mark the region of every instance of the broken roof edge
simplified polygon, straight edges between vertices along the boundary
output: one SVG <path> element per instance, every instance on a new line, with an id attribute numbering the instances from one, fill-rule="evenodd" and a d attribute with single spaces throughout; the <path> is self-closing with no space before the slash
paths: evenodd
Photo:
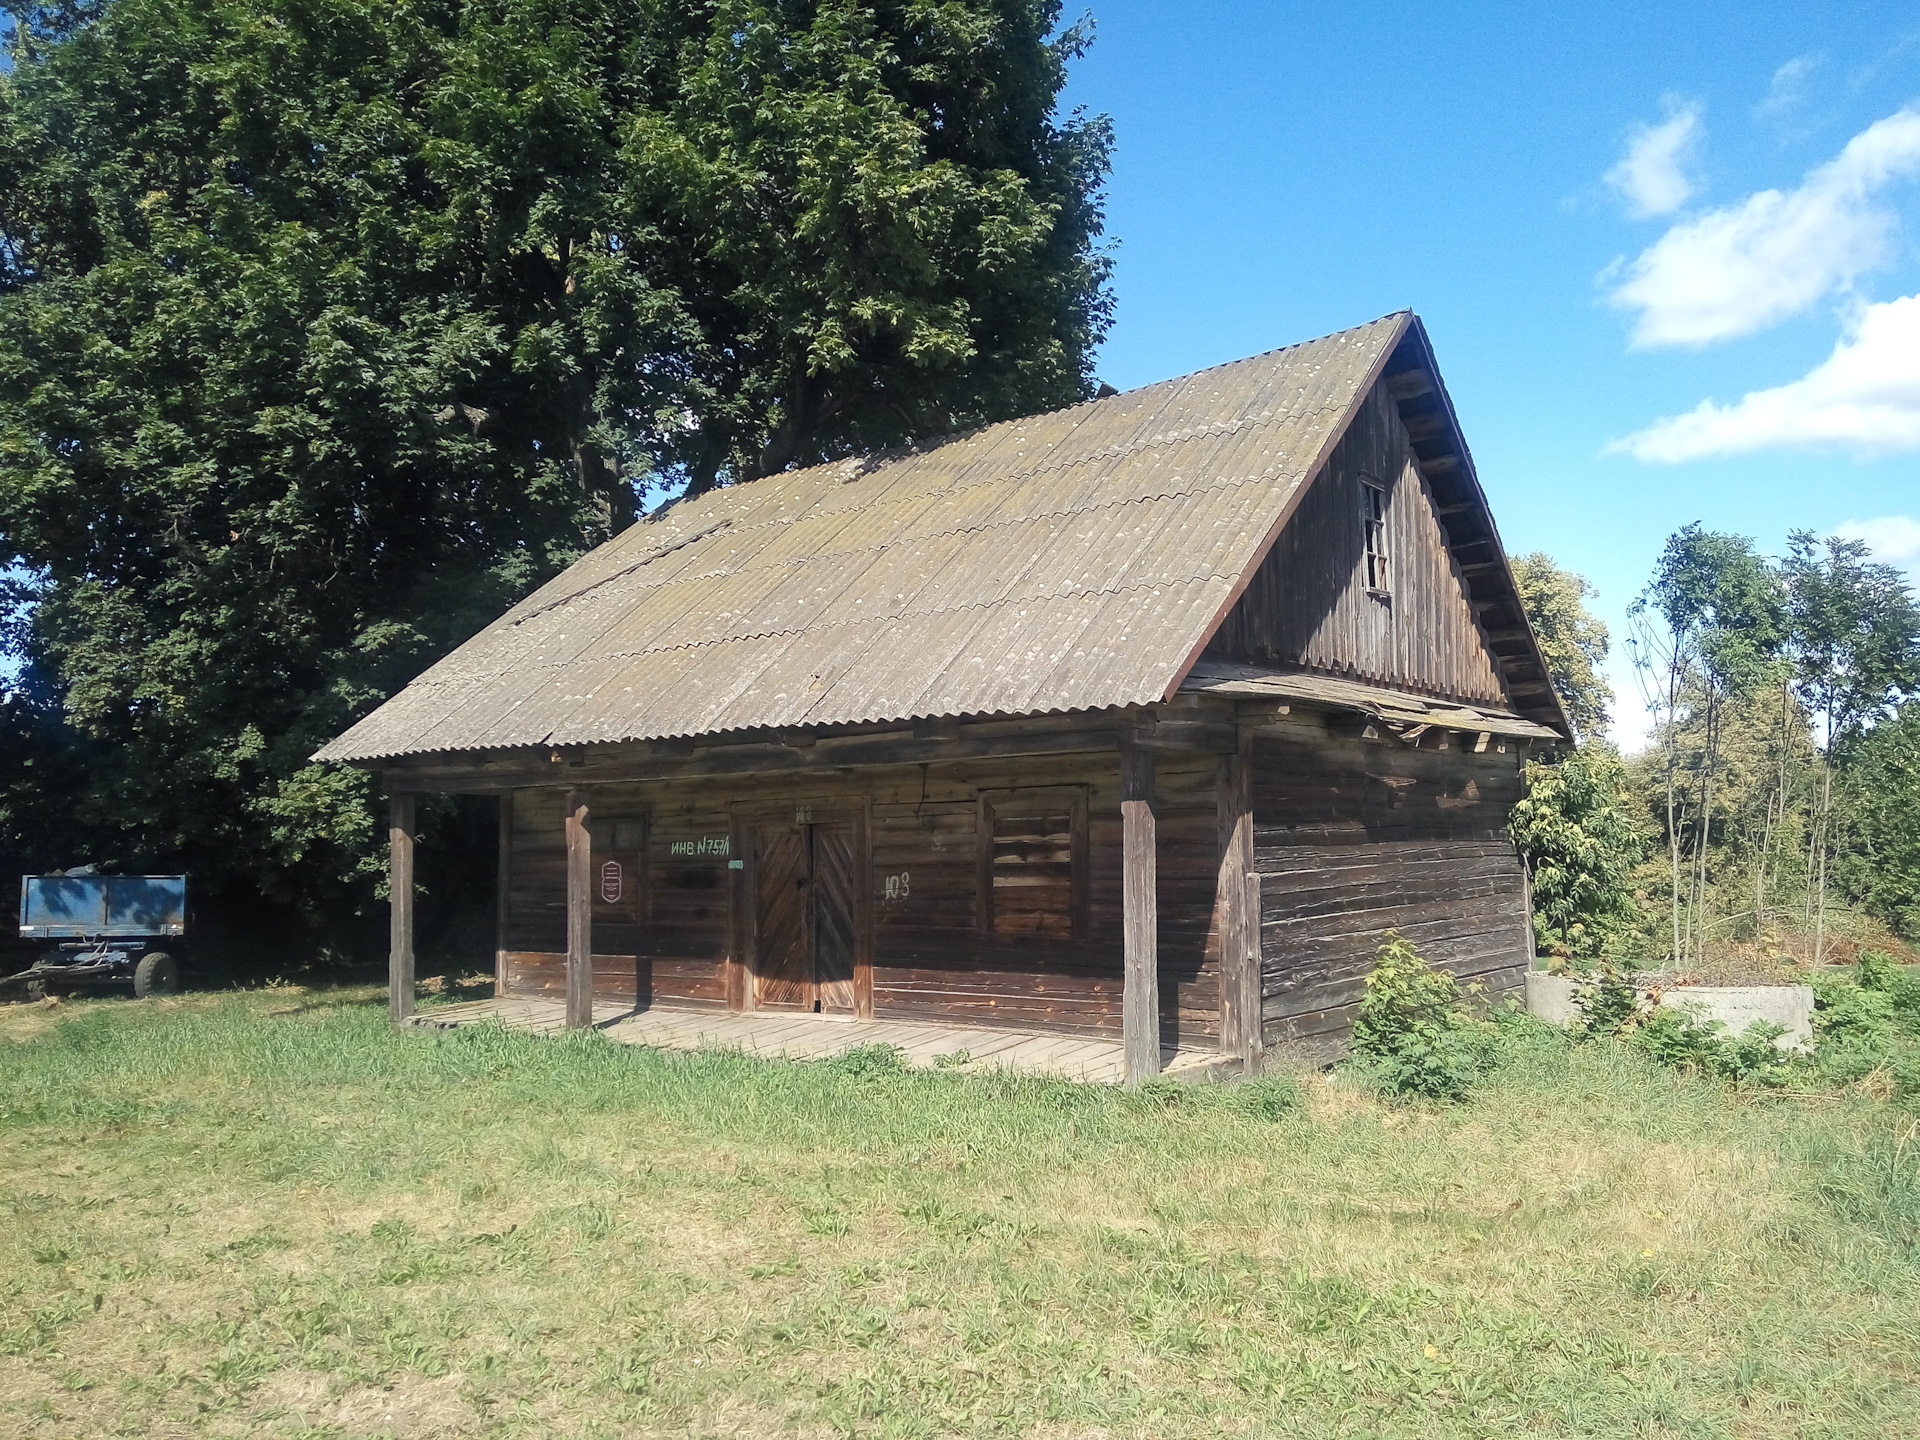
<path id="1" fill-rule="evenodd" d="M 1278 699 L 1354 711 L 1383 719 L 1534 739 L 1561 741 L 1565 738 L 1551 728 L 1510 711 L 1301 670 L 1282 670 L 1211 660 L 1198 665 L 1180 688 L 1183 694 L 1239 699 Z"/>

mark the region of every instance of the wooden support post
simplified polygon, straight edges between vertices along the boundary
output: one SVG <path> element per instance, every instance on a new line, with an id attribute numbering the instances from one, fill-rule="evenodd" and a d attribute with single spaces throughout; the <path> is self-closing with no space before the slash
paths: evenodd
<path id="1" fill-rule="evenodd" d="M 496 931 L 496 952 L 495 997 L 506 993 L 507 979 L 508 932 L 511 910 L 510 895 L 514 796 L 512 790 L 501 792 L 497 801 Z"/>
<path id="2" fill-rule="evenodd" d="M 1261 925 L 1261 875 L 1251 868 L 1244 878 L 1244 908 L 1247 918 L 1247 939 L 1249 947 L 1249 963 L 1245 978 L 1247 1003 L 1245 1012 L 1250 1018 L 1251 1042 L 1246 1058 L 1246 1073 L 1256 1072 L 1264 1062 L 1264 954 Z"/>
<path id="3" fill-rule="evenodd" d="M 567 858 L 567 885 L 566 1026 L 571 1029 L 586 1028 L 592 1025 L 592 938 L 591 934 L 592 854 L 587 791 L 569 790 L 566 801 L 565 835 Z"/>
<path id="4" fill-rule="evenodd" d="M 415 1011 L 414 902 L 414 834 L 416 815 L 416 797 L 410 793 L 389 795 L 389 866 L 390 912 L 389 1007 L 391 1022 L 401 1024 Z"/>
<path id="5" fill-rule="evenodd" d="M 1130 1085 L 1160 1072 L 1159 1004 L 1157 965 L 1157 888 L 1153 752 L 1125 741 L 1121 748 L 1121 779 L 1123 835 L 1124 978 L 1123 1005 L 1124 1079 Z"/>
<path id="6" fill-rule="evenodd" d="M 1219 759 L 1218 771 L 1219 870 L 1216 891 L 1217 925 L 1220 947 L 1221 1052 L 1240 1059 L 1249 1072 L 1257 1067 L 1261 1045 L 1261 1006 L 1259 920 L 1257 906 L 1258 878 L 1254 868 L 1251 792 L 1251 730 L 1242 728 L 1237 755 Z"/>

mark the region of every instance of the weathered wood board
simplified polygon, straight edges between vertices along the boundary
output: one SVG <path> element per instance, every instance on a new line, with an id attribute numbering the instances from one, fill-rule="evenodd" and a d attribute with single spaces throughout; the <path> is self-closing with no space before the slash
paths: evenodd
<path id="1" fill-rule="evenodd" d="M 1377 743 L 1331 733 L 1317 717 L 1304 716 L 1257 739 L 1253 755 L 1254 863 L 1260 886 L 1263 1032 L 1268 1043 L 1313 1059 L 1327 1058 L 1348 1031 L 1367 973 L 1388 930 L 1397 930 L 1437 965 L 1497 995 L 1518 986 L 1531 957 L 1524 873 L 1506 831 L 1507 815 L 1522 793 L 1520 756 L 1453 745 L 1445 750 L 1416 749 L 1384 735 Z"/>

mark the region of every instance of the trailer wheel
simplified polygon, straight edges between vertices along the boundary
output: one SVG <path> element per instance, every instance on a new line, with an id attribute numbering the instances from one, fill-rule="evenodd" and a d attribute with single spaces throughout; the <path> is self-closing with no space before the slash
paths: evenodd
<path id="1" fill-rule="evenodd" d="M 135 996 L 142 998 L 152 995 L 168 995 L 176 993 L 179 988 L 178 968 L 172 958 L 164 952 L 150 952 L 140 958 L 136 966 L 133 983 Z"/>

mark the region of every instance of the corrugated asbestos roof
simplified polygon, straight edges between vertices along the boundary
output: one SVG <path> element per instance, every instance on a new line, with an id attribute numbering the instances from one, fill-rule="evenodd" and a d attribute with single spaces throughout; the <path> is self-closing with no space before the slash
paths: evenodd
<path id="1" fill-rule="evenodd" d="M 1409 324 L 1404 312 L 1337 334 L 1037 417 L 996 424 L 899 457 L 847 461 L 768 477 L 677 504 L 599 547 L 452 653 L 317 754 L 316 760 L 370 760 L 430 752 L 591 743 L 948 715 L 1044 713 L 1152 703 L 1170 696 Z"/>

